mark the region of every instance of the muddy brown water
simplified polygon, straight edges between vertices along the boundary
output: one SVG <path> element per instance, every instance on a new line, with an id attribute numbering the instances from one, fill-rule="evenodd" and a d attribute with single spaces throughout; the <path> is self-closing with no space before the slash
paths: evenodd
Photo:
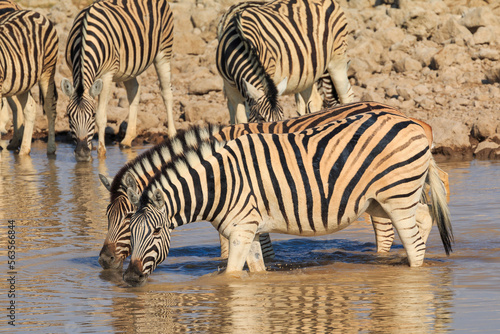
<path id="1" fill-rule="evenodd" d="M 115 146 L 108 147 L 107 158 L 86 163 L 75 163 L 72 145 L 59 144 L 56 159 L 47 159 L 45 144 L 36 141 L 30 157 L 20 157 L 4 150 L 0 154 L 0 327 L 3 332 L 35 333 L 156 332 L 249 333 L 441 333 L 454 331 L 492 333 L 500 330 L 500 162 L 478 161 L 439 164 L 449 173 L 451 190 L 450 206 L 456 243 L 452 255 L 446 258 L 436 226 L 432 230 L 423 268 L 408 268 L 404 251 L 398 239 L 388 255 L 376 255 L 372 227 L 365 222 L 359 222 L 338 233 L 318 238 L 303 238 L 285 235 L 272 235 L 277 258 L 265 273 L 244 275 L 240 278 L 227 278 L 216 274 L 226 264 L 220 259 L 217 232 L 207 223 L 190 224 L 173 231 L 171 255 L 151 276 L 147 285 L 139 288 L 129 288 L 122 281 L 120 272 L 102 270 L 97 261 L 106 232 L 105 210 L 108 202 L 108 191 L 99 183 L 98 172 L 113 176 L 127 161 L 143 151 L 145 147 L 122 150 Z M 15 267 L 8 268 L 9 229 L 15 234 Z M 8 324 L 14 315 L 15 327 Z M 16 308 L 12 315 L 12 300 Z M 15 227 L 8 228 L 13 219 Z"/>

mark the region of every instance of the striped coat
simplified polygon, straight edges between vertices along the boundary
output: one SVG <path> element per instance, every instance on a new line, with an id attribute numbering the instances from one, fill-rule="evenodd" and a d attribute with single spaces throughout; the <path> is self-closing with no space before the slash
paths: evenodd
<path id="1" fill-rule="evenodd" d="M 66 61 L 73 74 L 73 83 L 64 78 L 61 84 L 63 92 L 71 98 L 67 108 L 71 132 L 76 141 L 75 157 L 79 161 L 90 160 L 91 141 L 97 124 L 98 136 L 98 156 L 105 156 L 104 134 L 107 120 L 106 111 L 113 82 L 124 82 L 130 107 L 126 135 L 121 142 L 121 146 L 130 146 L 136 134 L 136 123 L 140 92 L 140 88 L 136 77 L 146 70 L 153 63 L 159 78 L 161 93 L 167 112 L 168 131 L 170 135 L 175 134 L 173 119 L 170 62 L 172 56 L 173 34 L 173 16 L 167 0 L 112 0 L 108 1 L 96 1 L 79 13 L 69 34 L 66 52 Z"/>
<path id="2" fill-rule="evenodd" d="M 58 45 L 58 38 L 57 33 L 52 23 L 42 15 L 36 12 L 28 10 L 17 10 L 17 6 L 10 8 L 4 3 L 0 3 L 5 6 L 1 12 L 0 27 L 0 102 L 5 96 L 13 112 L 14 136 L 7 148 L 14 150 L 20 148 L 19 154 L 30 154 L 31 141 L 36 111 L 35 103 L 31 95 L 31 88 L 38 83 L 40 90 L 40 97 L 43 108 L 48 120 L 48 139 L 47 154 L 54 154 L 56 149 L 55 140 L 55 126 L 57 95 L 54 79 L 56 68 Z M 20 123 L 24 117 L 24 126 Z M 2 114 L 7 110 L 2 107 Z"/>
<path id="3" fill-rule="evenodd" d="M 452 236 L 445 191 L 430 152 L 429 142 L 422 127 L 404 116 L 373 111 L 343 119 L 327 125 L 289 134 L 250 134 L 227 142 L 215 141 L 212 146 L 204 145 L 162 169 L 139 198 L 131 191 L 128 196 L 139 208 L 130 221 L 132 253 L 130 264 L 123 277 L 130 285 L 141 285 L 158 264 L 168 256 L 170 228 L 196 221 L 209 220 L 218 231 L 229 239 L 229 255 L 226 272 L 241 271 L 246 260 L 251 271 L 264 269 L 256 238 L 260 233 L 273 232 L 310 236 L 332 233 L 346 227 L 365 211 L 373 216 L 390 219 L 400 236 L 411 266 L 420 266 L 423 262 L 427 237 L 432 225 L 432 219 L 436 219 L 447 254 L 451 251 Z M 426 177 L 429 181 L 432 203 L 432 212 L 420 202 Z"/>
<path id="4" fill-rule="evenodd" d="M 300 94 L 304 105 L 299 106 L 299 110 L 319 111 L 322 101 L 313 85 L 325 72 L 329 72 L 342 103 L 352 102 L 352 89 L 347 77 L 346 40 L 347 31 L 344 13 L 334 1 L 277 0 L 260 6 L 255 2 L 248 6 L 229 8 L 230 14 L 222 18 L 220 26 L 226 27 L 220 32 L 216 58 L 217 67 L 224 81 L 224 89 L 227 99 L 232 124 L 241 122 L 262 120 L 270 121 L 283 119 L 283 112 L 277 97 L 282 94 Z M 245 104 L 248 108 L 248 119 Z"/>

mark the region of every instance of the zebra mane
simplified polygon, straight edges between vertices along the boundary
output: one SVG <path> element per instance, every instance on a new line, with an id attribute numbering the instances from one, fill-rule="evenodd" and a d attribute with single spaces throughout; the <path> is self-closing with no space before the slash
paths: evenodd
<path id="1" fill-rule="evenodd" d="M 219 149 L 225 145 L 228 141 L 211 136 L 208 140 L 202 141 L 195 145 L 187 148 L 181 155 L 173 156 L 171 161 L 161 166 L 161 170 L 157 171 L 151 181 L 143 190 L 140 200 L 140 207 L 145 206 L 150 200 L 150 194 L 158 188 L 157 183 L 168 178 L 176 177 L 188 168 L 197 166 L 204 160 L 215 153 Z M 211 132 L 213 125 L 209 124 L 208 126 L 195 127 L 195 131 L 206 131 Z"/>
<path id="2" fill-rule="evenodd" d="M 169 163 L 179 157 L 184 155 L 191 150 L 196 149 L 205 142 L 210 142 L 213 136 L 221 130 L 221 126 L 214 124 L 209 124 L 202 126 L 193 126 L 183 131 L 179 131 L 175 137 L 165 139 L 162 143 L 155 146 L 125 164 L 114 177 L 110 187 L 110 200 L 112 201 L 125 192 L 124 184 L 126 172 L 134 171 L 138 175 L 144 175 L 143 167 L 149 165 L 155 173 L 159 172 L 162 166 Z M 150 180 L 152 177 L 146 174 L 146 177 Z"/>
<path id="3" fill-rule="evenodd" d="M 75 74 L 73 78 L 77 96 L 83 95 L 84 89 L 84 82 L 85 74 L 84 72 L 85 68 L 84 63 L 86 43 L 87 32 L 88 24 L 88 18 L 90 14 L 91 9 L 93 9 L 94 5 L 100 2 L 99 0 L 96 0 L 88 6 L 81 11 L 81 20 L 79 28 L 80 44 L 78 57 L 79 63 L 79 67 L 78 71 L 74 71 Z M 75 67 L 76 60 L 73 65 Z M 77 76 L 79 73 L 79 77 Z"/>
<path id="4" fill-rule="evenodd" d="M 265 94 L 271 105 L 274 109 L 278 104 L 278 91 L 276 86 L 271 78 L 268 73 L 266 73 L 265 69 L 259 57 L 258 52 L 254 46 L 252 45 L 252 41 L 246 37 L 242 24 L 242 14 L 247 8 L 258 7 L 255 5 L 253 6 L 249 5 L 243 9 L 236 12 L 231 19 L 235 27 L 235 29 L 246 48 L 249 52 L 250 58 L 251 63 L 257 64 L 256 76 L 260 79 L 260 81 L 264 88 Z"/>

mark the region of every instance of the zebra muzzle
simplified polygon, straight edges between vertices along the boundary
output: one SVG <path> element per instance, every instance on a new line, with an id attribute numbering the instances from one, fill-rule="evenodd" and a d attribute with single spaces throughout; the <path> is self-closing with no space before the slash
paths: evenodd
<path id="1" fill-rule="evenodd" d="M 144 274 L 142 270 L 143 268 L 142 261 L 138 260 L 131 260 L 131 261 L 128 267 L 123 276 L 124 281 L 130 285 L 130 286 L 135 287 L 141 286 L 145 284 L 147 279 L 147 275 Z"/>
<path id="2" fill-rule="evenodd" d="M 123 257 L 116 253 L 116 245 L 113 243 L 105 243 L 102 248 L 100 252 L 98 261 L 103 269 L 121 269 L 123 262 Z"/>
<path id="3" fill-rule="evenodd" d="M 77 139 L 75 151 L 75 157 L 77 161 L 90 161 L 91 157 L 91 148 L 90 148 L 86 137 L 82 139 Z"/>

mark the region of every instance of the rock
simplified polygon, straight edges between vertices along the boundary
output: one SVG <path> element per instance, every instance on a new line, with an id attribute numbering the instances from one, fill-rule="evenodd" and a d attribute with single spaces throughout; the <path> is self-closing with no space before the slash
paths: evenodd
<path id="1" fill-rule="evenodd" d="M 389 27 L 391 28 L 380 29 L 376 31 L 375 36 L 376 39 L 381 42 L 381 43 L 384 48 L 388 48 L 392 46 L 394 44 L 401 42 L 405 37 L 405 33 L 401 28 L 397 27 Z"/>
<path id="2" fill-rule="evenodd" d="M 409 56 L 406 57 L 394 63 L 394 70 L 399 73 L 403 72 L 414 71 L 420 71 L 422 70 L 422 66 L 420 62 L 419 61 L 414 59 Z"/>
<path id="3" fill-rule="evenodd" d="M 440 69 L 448 67 L 454 64 L 463 64 L 471 61 L 471 58 L 464 47 L 461 47 L 455 44 L 449 44 L 444 46 L 444 48 L 437 52 L 431 59 L 430 67 L 433 69 Z"/>
<path id="4" fill-rule="evenodd" d="M 481 59 L 488 59 L 494 61 L 500 60 L 500 53 L 498 50 L 487 48 L 482 48 L 479 52 L 478 57 Z"/>
<path id="5" fill-rule="evenodd" d="M 421 65 L 424 66 L 429 66 L 431 63 L 432 58 L 439 50 L 438 48 L 434 47 L 430 47 L 422 46 L 418 45 L 415 50 L 414 55 L 415 59 L 419 61 L 420 61 Z"/>
<path id="6" fill-rule="evenodd" d="M 414 94 L 414 92 L 411 88 L 403 86 L 397 86 L 396 88 L 397 94 L 405 100 L 408 101 L 412 99 Z"/>
<path id="7" fill-rule="evenodd" d="M 193 80 L 188 86 L 188 90 L 189 94 L 202 95 L 207 94 L 212 91 L 220 92 L 222 90 L 223 82 L 222 78 L 219 76 L 209 77 L 197 79 Z"/>
<path id="8" fill-rule="evenodd" d="M 498 17 L 493 14 L 492 11 L 485 7 L 478 7 L 472 9 L 465 14 L 459 22 L 470 30 L 474 31 L 480 27 L 495 25 L 499 25 L 499 21 Z"/>
<path id="9" fill-rule="evenodd" d="M 458 21 L 453 18 L 449 18 L 441 27 L 439 27 L 432 37 L 432 40 L 438 43 L 443 43 L 448 40 L 453 39 L 455 40 L 460 39 L 464 41 L 472 40 L 473 36 L 472 33 L 465 27 L 459 24 Z"/>
<path id="10" fill-rule="evenodd" d="M 472 126 L 471 132 L 471 136 L 481 142 L 487 138 L 496 135 L 497 126 L 500 122 L 500 117 L 496 119 L 492 117 L 479 117 Z"/>
<path id="11" fill-rule="evenodd" d="M 220 104 L 206 103 L 196 103 L 190 102 L 183 100 L 181 104 L 183 108 L 186 121 L 189 122 L 203 121 L 212 123 L 227 124 L 229 119 L 229 113 L 227 108 L 221 108 Z"/>
<path id="12" fill-rule="evenodd" d="M 174 41 L 173 50 L 174 54 L 179 53 L 191 55 L 200 55 L 204 53 L 206 44 L 204 40 L 198 35 L 193 34 L 182 31 L 174 32 Z"/>
<path id="13" fill-rule="evenodd" d="M 465 149 L 470 147 L 469 136 L 469 128 L 464 124 L 455 120 L 451 119 L 447 117 L 438 116 L 427 121 L 433 129 L 434 143 L 435 147 L 448 147 L 452 149 Z"/>
<path id="14" fill-rule="evenodd" d="M 487 80 L 491 83 L 500 82 L 500 65 L 496 65 L 496 66 L 492 68 L 488 71 L 486 72 L 486 76 Z"/>
<path id="15" fill-rule="evenodd" d="M 474 155 L 476 159 L 485 160 L 487 159 L 494 160 L 500 159 L 500 144 L 492 139 L 492 140 L 489 139 L 487 140 L 479 143 L 474 151 Z M 496 137 L 496 139 L 500 140 L 500 137 Z"/>
<path id="16" fill-rule="evenodd" d="M 473 34 L 475 44 L 489 44 L 495 41 L 496 37 L 496 35 L 493 30 L 489 27 L 479 27 L 475 33 Z"/>
<path id="17" fill-rule="evenodd" d="M 417 37 L 418 40 L 427 39 L 434 33 L 439 22 L 439 18 L 438 15 L 431 11 L 425 10 L 417 6 L 408 13 L 408 17 L 403 24 L 403 28 L 406 28 L 407 33 L 411 34 Z"/>

